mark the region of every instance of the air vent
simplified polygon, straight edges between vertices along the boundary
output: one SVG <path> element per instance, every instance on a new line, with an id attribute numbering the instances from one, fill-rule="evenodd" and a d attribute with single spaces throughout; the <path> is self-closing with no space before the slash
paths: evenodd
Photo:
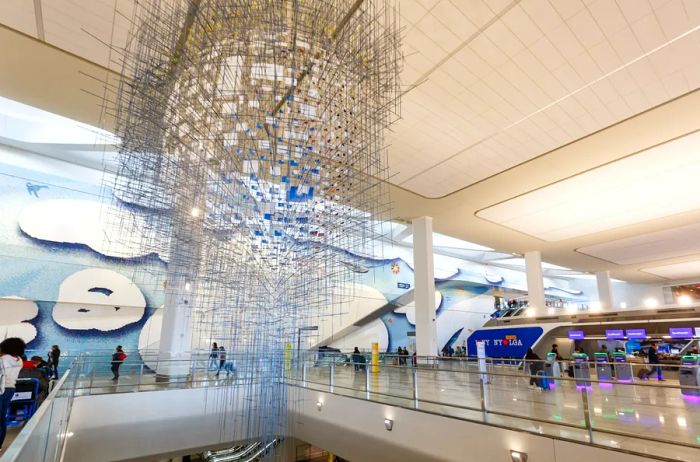
<path id="1" fill-rule="evenodd" d="M 695 309 L 689 309 L 678 308 L 674 309 L 657 310 L 656 314 L 662 315 L 672 313 L 695 313 Z"/>
<path id="2" fill-rule="evenodd" d="M 534 319 L 537 321 L 545 321 L 556 320 L 560 319 L 556 316 L 552 316 L 548 317 L 538 317 Z"/>

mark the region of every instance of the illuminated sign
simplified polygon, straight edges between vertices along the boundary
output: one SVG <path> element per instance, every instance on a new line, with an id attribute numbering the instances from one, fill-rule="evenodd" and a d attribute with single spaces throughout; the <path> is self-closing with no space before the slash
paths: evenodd
<path id="1" fill-rule="evenodd" d="M 627 329 L 626 332 L 628 339 L 643 339 L 647 338 L 646 329 L 642 329 L 638 328 L 636 329 Z"/>
<path id="2" fill-rule="evenodd" d="M 606 339 L 612 340 L 613 339 L 624 339 L 624 331 L 620 329 L 617 329 L 613 330 L 606 330 Z"/>
<path id="3" fill-rule="evenodd" d="M 672 338 L 688 339 L 693 337 L 693 329 L 689 327 L 672 327 L 669 329 L 669 333 Z"/>
<path id="4" fill-rule="evenodd" d="M 585 339 L 585 335 L 584 331 L 576 330 L 578 331 L 568 331 L 568 338 L 574 340 L 581 340 Z"/>

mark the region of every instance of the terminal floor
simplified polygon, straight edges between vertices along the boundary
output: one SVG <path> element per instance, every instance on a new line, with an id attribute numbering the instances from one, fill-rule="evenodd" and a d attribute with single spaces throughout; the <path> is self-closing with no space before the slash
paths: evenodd
<path id="1" fill-rule="evenodd" d="M 583 397 L 573 381 L 558 381 L 554 390 L 545 392 L 527 387 L 529 379 L 512 368 L 502 368 L 502 373 L 511 375 L 491 377 L 491 383 L 484 388 L 486 415 L 480 411 L 480 385 L 477 373 L 423 369 L 418 369 L 418 409 L 440 414 L 579 441 L 588 441 L 589 435 L 585 427 Z M 606 387 L 594 383 L 587 394 L 595 444 L 664 457 L 674 460 L 700 461 L 700 402 L 694 403 L 683 398 L 678 388 L 664 388 L 655 380 L 638 385 L 617 384 Z M 370 374 L 369 387 L 371 400 L 413 408 L 413 368 L 382 368 L 379 374 Z M 367 398 L 365 372 L 354 372 L 352 367 L 337 366 L 334 373 L 334 393 Z M 306 386 L 327 391 L 330 373 L 328 367 L 308 369 Z M 666 381 L 662 385 L 679 386 L 676 381 Z M 648 437 L 666 442 L 649 441 Z"/>
<path id="2" fill-rule="evenodd" d="M 418 369 L 418 409 L 458 418 L 585 442 L 590 439 L 585 426 L 582 394 L 572 381 L 558 381 L 554 390 L 547 392 L 529 389 L 528 379 L 514 368 L 498 367 L 492 371 L 509 375 L 491 377 L 491 383 L 484 388 L 486 414 L 480 411 L 480 384 L 476 370 L 451 371 L 447 370 Z M 606 388 L 594 383 L 588 393 L 594 444 L 683 461 L 700 461 L 700 400 L 696 403 L 683 398 L 678 388 L 667 388 L 653 380 L 632 385 L 616 384 Z M 181 381 L 157 382 L 155 375 L 126 370 L 117 381 L 112 381 L 108 373 L 79 377 L 76 383 L 76 395 L 150 391 L 172 388 L 220 386 L 234 384 L 242 379 L 236 376 L 203 371 Z M 413 408 L 413 369 L 409 367 L 382 367 L 380 374 L 369 374 L 369 399 L 375 401 Z M 352 367 L 338 366 L 334 370 L 334 393 L 367 399 L 365 372 L 354 372 Z M 329 391 L 330 369 L 325 367 L 308 367 L 306 387 Z M 677 381 L 669 380 L 662 385 L 677 386 Z M 647 438 L 665 441 L 651 441 Z"/>

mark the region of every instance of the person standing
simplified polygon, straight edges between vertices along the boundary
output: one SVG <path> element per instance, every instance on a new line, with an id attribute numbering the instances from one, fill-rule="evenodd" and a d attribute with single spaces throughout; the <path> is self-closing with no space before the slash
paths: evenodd
<path id="1" fill-rule="evenodd" d="M 48 361 L 51 367 L 52 375 L 53 379 L 58 379 L 58 369 L 61 353 L 60 349 L 59 349 L 58 345 L 52 345 L 51 349 L 48 355 Z"/>
<path id="2" fill-rule="evenodd" d="M 658 345 L 654 342 L 649 349 L 648 358 L 649 364 L 651 365 L 651 369 L 649 375 L 656 373 L 658 381 L 666 381 L 663 379 L 662 370 L 660 364 L 660 360 L 658 354 Z"/>
<path id="3" fill-rule="evenodd" d="M 111 370 L 114 376 L 112 380 L 117 381 L 119 377 L 119 369 L 122 363 L 123 363 L 127 356 L 124 352 L 122 346 L 118 345 L 115 351 L 112 355 Z"/>
<path id="4" fill-rule="evenodd" d="M 529 376 L 530 376 L 529 383 L 529 388 L 537 388 L 537 373 L 543 369 L 543 365 L 540 357 L 531 349 L 533 348 L 528 348 L 525 358 L 525 367 Z"/>
<path id="5" fill-rule="evenodd" d="M 15 337 L 11 337 L 6 339 L 0 343 L 0 447 L 1 449 L 6 435 L 7 423 L 7 415 L 11 400 L 15 392 L 16 381 L 22 368 L 22 360 L 21 356 L 24 355 L 26 344 L 22 339 Z"/>

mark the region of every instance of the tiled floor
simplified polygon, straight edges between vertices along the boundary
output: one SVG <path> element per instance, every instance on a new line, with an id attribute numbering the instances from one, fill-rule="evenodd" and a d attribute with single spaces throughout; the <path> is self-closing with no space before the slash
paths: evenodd
<path id="1" fill-rule="evenodd" d="M 583 391 L 577 389 L 574 381 L 558 381 L 554 390 L 545 392 L 528 388 L 528 378 L 514 368 L 496 367 L 492 371 L 508 375 L 493 376 L 484 388 L 485 413 L 480 412 L 481 396 L 479 376 L 475 369 L 459 371 L 420 369 L 416 371 L 418 386 L 418 408 L 451 416 L 490 423 L 580 441 L 588 441 L 589 435 L 585 427 Z M 619 384 L 604 386 L 594 383 L 587 393 L 594 443 L 679 460 L 700 461 L 700 404 L 684 399 L 678 388 L 677 382 L 669 381 L 660 384 L 654 381 L 631 385 Z M 414 408 L 413 391 L 413 368 L 383 367 L 379 374 L 369 374 L 369 399 Z M 334 393 L 367 398 L 365 372 L 354 372 L 352 367 L 336 366 L 334 370 Z M 329 368 L 325 366 L 307 368 L 307 387 L 329 390 Z M 651 439 L 668 441 L 662 444 Z"/>

